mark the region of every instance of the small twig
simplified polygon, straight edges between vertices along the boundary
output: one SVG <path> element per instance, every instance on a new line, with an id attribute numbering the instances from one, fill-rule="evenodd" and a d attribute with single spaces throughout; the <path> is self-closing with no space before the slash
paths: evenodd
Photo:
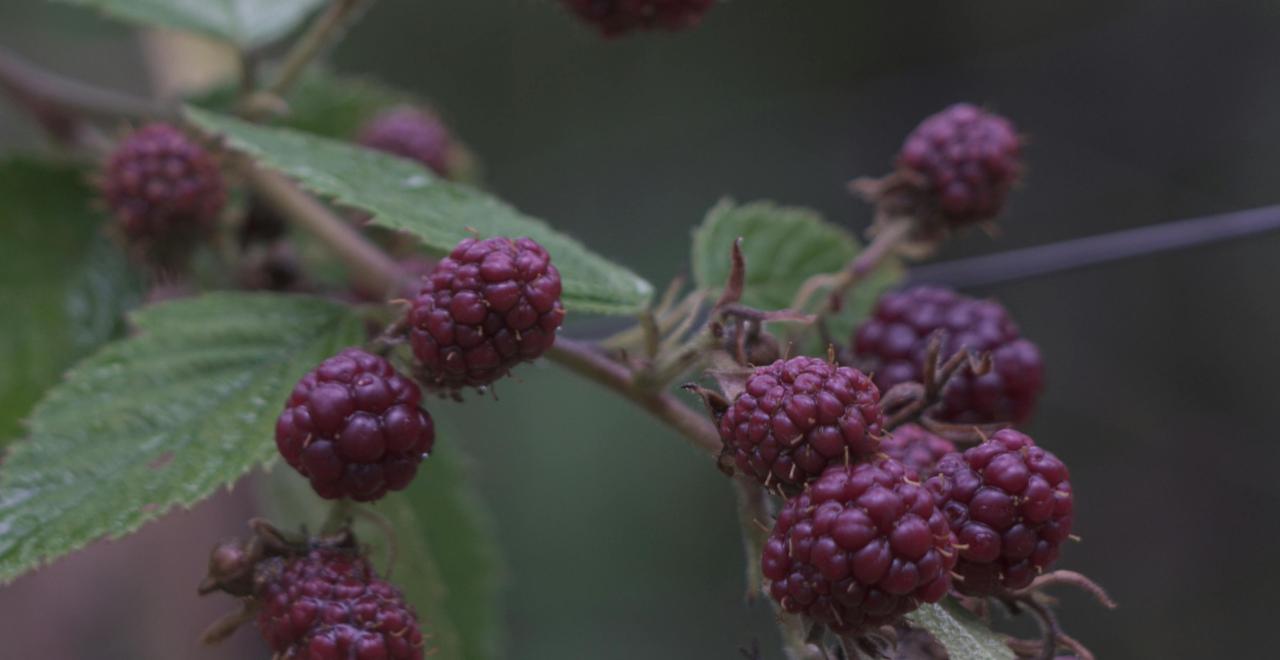
<path id="1" fill-rule="evenodd" d="M 99 87 L 61 76 L 32 64 L 6 49 L 0 48 L 0 87 L 10 92 L 30 111 L 37 114 L 54 110 L 107 119 L 131 118 L 136 119 L 171 119 L 177 115 L 176 107 L 136 96 Z"/>
<path id="2" fill-rule="evenodd" d="M 734 486 L 740 527 L 746 560 L 747 602 L 753 602 L 762 595 L 763 581 L 761 570 L 761 558 L 764 545 L 768 537 L 772 518 L 769 508 L 769 495 L 756 481 L 734 480 Z"/>
<path id="3" fill-rule="evenodd" d="M 794 298 L 790 308 L 801 311 L 807 309 L 811 300 L 821 289 L 830 287 L 832 290 L 823 309 L 827 313 L 838 311 L 847 293 L 855 286 L 878 268 L 885 258 L 894 253 L 897 249 L 910 235 L 915 225 L 914 221 L 908 218 L 902 218 L 884 223 L 871 241 L 839 274 L 821 274 L 810 277 L 801 287 Z"/>
<path id="4" fill-rule="evenodd" d="M 266 90 L 270 94 L 281 98 L 286 96 L 314 58 L 329 45 L 334 33 L 344 26 L 350 16 L 363 0 L 333 0 L 326 10 L 315 19 L 304 34 L 295 42 L 280 68 L 274 81 Z"/>
<path id="5" fill-rule="evenodd" d="M 1057 570 L 1039 576 L 1026 588 L 1017 592 L 1020 597 L 1035 591 L 1040 591 L 1047 587 L 1062 585 L 1075 587 L 1091 595 L 1100 604 L 1109 609 L 1115 609 L 1118 605 L 1106 592 L 1103 588 L 1084 575 L 1075 571 L 1065 570 Z"/>

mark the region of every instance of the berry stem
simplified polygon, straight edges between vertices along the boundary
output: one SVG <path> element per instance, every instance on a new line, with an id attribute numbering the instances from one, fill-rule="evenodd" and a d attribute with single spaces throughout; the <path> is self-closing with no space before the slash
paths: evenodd
<path id="1" fill-rule="evenodd" d="M 68 114 L 109 119 L 129 118 L 136 119 L 166 119 L 176 116 L 176 108 L 170 105 L 88 84 L 58 75 L 29 63 L 7 49 L 0 48 L 0 86 L 18 100 L 23 107 L 41 120 L 54 119 L 65 119 Z"/>
<path id="2" fill-rule="evenodd" d="M 274 81 L 266 90 L 270 94 L 280 98 L 286 96 L 309 65 L 322 50 L 330 45 L 331 38 L 343 27 L 354 12 L 365 0 L 332 0 L 331 4 L 313 22 L 302 36 L 297 39 L 285 58 Z"/>

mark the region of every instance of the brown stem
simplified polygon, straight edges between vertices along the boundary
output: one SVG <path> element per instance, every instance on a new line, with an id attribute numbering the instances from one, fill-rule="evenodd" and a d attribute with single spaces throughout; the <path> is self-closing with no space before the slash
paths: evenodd
<path id="1" fill-rule="evenodd" d="M 326 10 L 315 19 L 304 34 L 295 42 L 281 66 L 276 78 L 266 91 L 277 97 L 284 97 L 301 76 L 311 62 L 323 49 L 329 45 L 332 37 L 343 25 L 363 0 L 333 0 Z"/>
<path id="2" fill-rule="evenodd" d="M 804 311 L 813 297 L 822 288 L 831 287 L 832 291 L 823 310 L 827 312 L 837 311 L 848 291 L 869 275 L 910 236 L 915 222 L 908 218 L 903 218 L 885 223 L 872 240 L 840 273 L 815 275 L 806 280 L 794 298 L 790 309 Z"/>
<path id="3" fill-rule="evenodd" d="M 53 112 L 112 119 L 128 118 L 139 119 L 169 119 L 177 116 L 176 107 L 140 97 L 95 86 L 58 75 L 30 63 L 8 50 L 0 48 L 0 85 L 22 103 L 26 109 L 41 118 Z"/>

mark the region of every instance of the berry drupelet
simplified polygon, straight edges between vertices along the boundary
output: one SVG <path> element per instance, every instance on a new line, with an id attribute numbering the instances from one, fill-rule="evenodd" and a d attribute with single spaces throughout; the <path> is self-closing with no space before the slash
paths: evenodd
<path id="1" fill-rule="evenodd" d="M 853 636 L 893 622 L 923 603 L 938 602 L 952 585 L 950 572 L 956 561 L 955 540 L 945 518 L 926 489 L 913 479 L 911 471 L 890 458 L 881 458 L 864 464 L 832 466 L 802 493 L 786 501 L 762 552 L 762 573 L 770 581 L 769 592 L 787 612 L 802 613 L 838 633 Z"/>
<path id="2" fill-rule="evenodd" d="M 397 372 L 387 360 L 357 348 L 349 348 L 321 363 L 296 384 L 276 424 L 276 444 L 286 461 L 308 479 L 316 493 L 327 499 L 347 497 L 360 501 L 379 500 L 386 492 L 404 489 L 413 478 L 423 457 L 432 449 L 435 433 L 432 418 L 420 405 L 421 393 L 417 385 Z"/>
<path id="3" fill-rule="evenodd" d="M 964 594 L 979 596 L 1024 588 L 1058 558 L 1061 544 L 1070 536 L 1073 519 L 1073 495 L 1066 466 L 1053 454 L 1037 446 L 1030 437 L 1010 428 L 996 433 L 983 443 L 964 452 L 948 454 L 939 463 L 926 484 L 955 534 L 960 548 L 960 560 L 954 568 L 958 576 L 956 588 Z"/>
<path id="4" fill-rule="evenodd" d="M 990 352 L 993 359 L 992 371 L 978 377 L 965 369 L 952 377 L 943 391 L 943 400 L 933 416 L 941 421 L 970 424 L 997 422 L 1021 423 L 1030 417 L 1043 387 L 1043 364 L 1039 350 L 1033 343 L 1021 337 L 1018 328 L 1001 305 L 993 301 L 972 299 L 940 287 L 919 286 L 902 291 L 886 293 L 878 302 L 871 317 L 856 330 L 852 342 L 855 364 L 869 373 L 883 392 L 902 382 L 919 381 L 931 334 L 940 330 L 945 332 L 941 354 L 944 359 L 962 348 L 979 353 Z"/>
<path id="5" fill-rule="evenodd" d="M 408 313 L 409 337 L 424 382 L 439 389 L 456 391 L 466 386 L 481 388 L 508 374 L 515 365 L 538 358 L 552 345 L 565 314 L 561 299 L 561 279 L 546 250 L 532 239 L 497 237 L 485 239 L 466 238 L 428 274 Z"/>

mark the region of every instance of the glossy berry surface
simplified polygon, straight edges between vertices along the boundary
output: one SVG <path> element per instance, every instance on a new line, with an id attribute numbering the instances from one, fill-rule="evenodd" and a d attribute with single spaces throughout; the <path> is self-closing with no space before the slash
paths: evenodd
<path id="1" fill-rule="evenodd" d="M 917 482 L 906 468 L 892 459 L 884 458 L 867 463 L 833 466 L 801 494 L 785 502 L 762 554 L 762 574 L 770 581 L 769 592 L 788 612 L 802 613 L 842 634 L 853 634 L 894 622 L 923 603 L 937 602 L 948 592 L 951 582 L 950 572 L 956 561 L 953 533 L 927 490 Z"/>
<path id="2" fill-rule="evenodd" d="M 109 155 L 101 174 L 100 184 L 103 198 L 115 217 L 121 234 L 131 242 L 161 242 L 171 239 L 203 234 L 211 228 L 225 204 L 226 194 L 223 180 L 217 161 L 201 146 L 172 125 L 155 123 L 136 130 L 124 138 Z"/>
<path id="3" fill-rule="evenodd" d="M 882 423 L 878 390 L 868 377 L 856 369 L 833 365 L 822 359 L 800 356 L 756 368 L 719 420 L 719 428 L 724 454 L 740 470 L 752 475 L 766 486 L 787 493 L 796 493 L 833 463 L 845 464 L 877 452 Z"/>
<path id="4" fill-rule="evenodd" d="M 701 22 L 702 18 L 715 4 L 715 0 L 563 0 L 564 4 L 579 17 L 595 26 L 605 37 L 613 37 L 639 30 L 681 30 L 695 27 Z"/>
<path id="5" fill-rule="evenodd" d="M 440 119 L 432 113 L 415 107 L 403 106 L 390 109 L 376 116 L 363 126 L 358 137 L 358 142 L 363 146 L 416 161 L 442 176 L 447 176 L 452 143 L 448 130 Z"/>
<path id="6" fill-rule="evenodd" d="M 964 452 L 950 454 L 943 458 L 926 484 L 955 534 L 961 550 L 955 572 L 964 579 L 955 581 L 957 590 L 970 595 L 988 595 L 1003 589 L 1022 589 L 1058 558 L 1061 544 L 1070 536 L 1073 519 L 1073 495 L 1066 466 L 1051 453 L 1035 445 L 1031 438 L 1015 430 L 1007 429 L 995 433 L 985 442 Z"/>
<path id="7" fill-rule="evenodd" d="M 924 182 L 938 210 L 950 224 L 959 225 L 993 218 L 1001 211 L 1009 191 L 1021 173 L 1021 142 L 1012 123 L 1007 119 L 966 103 L 959 103 L 925 119 L 907 138 L 898 156 L 898 166 L 914 174 Z"/>
<path id="8" fill-rule="evenodd" d="M 938 462 L 943 456 L 956 451 L 955 444 L 928 431 L 916 424 L 908 424 L 895 429 L 882 438 L 880 446 L 882 452 L 901 463 L 922 479 L 930 475 Z"/>
<path id="9" fill-rule="evenodd" d="M 360 501 L 377 500 L 388 491 L 402 490 L 412 481 L 424 456 L 432 449 L 435 433 L 431 416 L 420 407 L 421 393 L 417 385 L 397 372 L 387 360 L 356 348 L 348 348 L 321 363 L 296 384 L 276 424 L 276 444 L 286 461 L 308 479 L 319 496 L 330 499 L 348 497 Z"/>
<path id="10" fill-rule="evenodd" d="M 946 331 L 940 358 L 945 359 L 962 348 L 981 353 L 990 352 L 994 361 L 991 371 L 979 377 L 965 368 L 951 378 L 943 392 L 943 402 L 931 414 L 939 420 L 958 423 L 1021 422 L 1030 418 L 1043 387 L 1043 363 L 1038 347 L 1021 337 L 1019 329 L 1001 305 L 993 301 L 972 299 L 947 289 L 929 286 L 918 286 L 906 290 L 887 293 L 879 299 L 871 317 L 855 332 L 852 344 L 856 364 L 871 374 L 883 392 L 900 383 L 920 380 L 930 336 L 936 331 Z"/>
<path id="11" fill-rule="evenodd" d="M 469 237 L 458 244 L 448 257 L 437 264 L 412 302 L 408 317 L 412 349 L 427 382 L 439 388 L 456 390 L 465 386 L 483 387 L 506 375 L 517 364 L 537 358 L 552 345 L 565 314 L 561 299 L 561 279 L 546 250 L 532 239 L 496 237 L 480 240 Z"/>
<path id="12" fill-rule="evenodd" d="M 346 550 L 316 549 L 303 556 L 290 559 L 275 558 L 264 561 L 256 571 L 256 596 L 261 606 L 257 619 L 257 625 L 265 641 L 280 660 L 415 660 L 423 658 L 425 642 L 414 611 L 396 587 L 376 576 L 368 561 Z"/>

